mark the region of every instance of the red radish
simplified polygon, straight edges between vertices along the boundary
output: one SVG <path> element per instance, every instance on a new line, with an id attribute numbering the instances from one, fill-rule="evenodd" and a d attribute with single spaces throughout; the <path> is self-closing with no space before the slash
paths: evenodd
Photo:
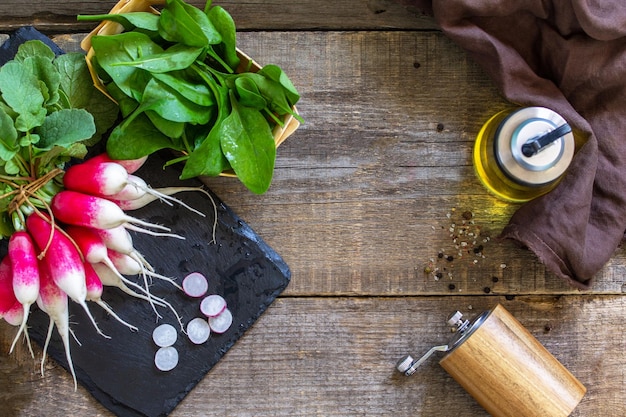
<path id="1" fill-rule="evenodd" d="M 86 279 L 87 295 L 86 299 L 97 304 L 102 308 L 110 315 L 118 321 L 134 331 L 138 331 L 138 328 L 128 323 L 119 317 L 111 308 L 107 303 L 103 301 L 101 297 L 103 293 L 103 285 L 99 277 L 93 267 L 89 262 L 85 262 L 84 267 L 85 267 Z"/>
<path id="2" fill-rule="evenodd" d="M 177 199 L 160 193 L 149 187 L 143 179 L 133 175 L 129 175 L 122 165 L 112 162 L 103 162 L 101 163 L 83 163 L 72 166 L 66 170 L 63 179 L 64 185 L 66 189 L 96 196 L 104 197 L 115 202 L 120 201 L 126 202 L 130 200 L 135 201 L 144 196 L 154 196 L 146 198 L 146 204 L 157 199 L 161 199 L 167 202 L 173 201 L 204 217 L 204 214 L 194 209 Z"/>
<path id="3" fill-rule="evenodd" d="M 178 363 L 179 357 L 178 352 L 175 347 L 171 346 L 161 348 L 156 352 L 154 362 L 156 367 L 161 371 L 167 372 L 175 368 Z"/>
<path id="4" fill-rule="evenodd" d="M 69 225 L 63 228 L 76 244 L 86 261 L 90 263 L 105 262 L 108 260 L 107 249 L 103 241 L 95 230 L 87 227 Z"/>
<path id="5" fill-rule="evenodd" d="M 133 297 L 141 299 L 160 306 L 166 306 L 166 303 L 158 297 L 153 296 L 142 287 L 135 283 L 123 277 L 122 279 L 108 267 L 101 263 L 97 263 L 91 265 L 103 285 L 106 286 L 115 287 L 121 290 L 125 293 Z M 138 293 L 130 289 L 128 285 L 129 285 L 145 293 L 146 295 Z"/>
<path id="6" fill-rule="evenodd" d="M 119 272 L 125 275 L 142 275 L 146 289 L 146 293 L 148 290 L 148 285 L 146 276 L 157 278 L 167 281 L 182 291 L 182 288 L 170 278 L 145 269 L 141 264 L 131 257 L 126 255 L 112 250 L 108 250 L 109 257 L 112 261 Z M 168 303 L 161 299 L 159 301 L 164 302 L 174 313 L 182 329 L 183 325 L 181 318 L 174 308 Z"/>
<path id="7" fill-rule="evenodd" d="M 131 281 L 127 280 L 123 281 L 107 267 L 102 264 L 93 264 L 92 266 L 100 278 L 103 285 L 117 287 L 129 295 L 148 301 L 151 305 L 157 316 L 157 319 L 162 317 L 156 310 L 155 305 L 169 308 L 174 313 L 182 327 L 181 319 L 172 305 L 163 299 L 153 295 L 146 289 Z M 146 294 L 145 296 L 142 294 L 137 293 L 130 289 L 126 284 L 130 285 Z"/>
<path id="8" fill-rule="evenodd" d="M 108 251 L 106 246 L 96 229 L 79 226 L 70 226 L 72 225 L 63 227 L 78 247 L 84 258 L 87 263 L 93 264 L 101 262 L 110 268 L 123 279 L 121 275 L 117 270 L 108 255 Z"/>
<path id="9" fill-rule="evenodd" d="M 104 229 L 115 227 L 127 223 L 132 223 L 147 227 L 151 227 L 169 231 L 166 227 L 145 222 L 127 215 L 115 203 L 103 198 L 74 191 L 65 190 L 58 193 L 53 197 L 51 205 L 53 213 L 58 220 L 67 224 Z"/>
<path id="10" fill-rule="evenodd" d="M 182 287 L 171 278 L 159 274 L 145 269 L 138 261 L 127 255 L 109 249 L 108 253 L 109 257 L 119 272 L 125 275 L 145 275 L 167 281 L 182 291 Z"/>
<path id="11" fill-rule="evenodd" d="M 191 320 L 187 325 L 187 334 L 190 341 L 195 344 L 201 344 L 207 341 L 210 336 L 211 331 L 207 319 L 198 317 Z"/>
<path id="12" fill-rule="evenodd" d="M 217 294 L 213 294 L 206 297 L 201 301 L 200 305 L 200 309 L 203 314 L 208 317 L 215 317 L 221 314 L 227 308 L 227 304 L 224 298 Z"/>
<path id="13" fill-rule="evenodd" d="M 106 198 L 116 202 L 121 200 L 122 201 L 133 200 L 144 197 L 147 193 L 148 186 L 146 182 L 139 177 L 132 175 L 127 175 L 130 181 L 126 184 L 122 190 L 114 194 L 106 196 Z"/>
<path id="14" fill-rule="evenodd" d="M 105 162 L 101 163 L 80 163 L 67 168 L 63 177 L 63 182 L 65 189 L 93 195 L 106 196 L 112 195 L 120 192 L 129 182 L 128 173 L 122 165 L 112 162 Z"/>
<path id="15" fill-rule="evenodd" d="M 77 391 L 77 382 L 70 351 L 69 336 L 69 319 L 68 298 L 65 292 L 60 289 L 55 283 L 49 270 L 46 262 L 40 262 L 39 268 L 40 272 L 40 292 L 37 300 L 37 304 L 50 318 L 50 322 L 43 350 L 43 354 L 41 364 L 41 373 L 44 374 L 44 363 L 46 356 L 47 348 L 55 325 L 63 343 L 65 351 L 67 362 L 74 380 L 74 390 Z"/>
<path id="16" fill-rule="evenodd" d="M 123 166 L 129 174 L 132 174 L 138 170 L 147 160 L 148 156 L 132 160 L 117 160 L 111 159 L 106 153 L 102 153 L 91 158 L 84 162 L 85 163 L 115 162 Z"/>
<path id="17" fill-rule="evenodd" d="M 13 290 L 12 277 L 12 268 L 10 258 L 6 255 L 0 262 L 0 317 L 2 317 L 18 302 Z"/>
<path id="18" fill-rule="evenodd" d="M 8 256 L 11 262 L 12 270 L 12 278 L 13 290 L 16 298 L 21 304 L 23 308 L 23 320 L 10 348 L 10 352 L 12 352 L 21 334 L 25 331 L 31 305 L 36 302 L 39 291 L 39 273 L 38 262 L 35 245 L 29 234 L 24 231 L 16 231 L 11 235 L 8 245 Z"/>
<path id="19" fill-rule="evenodd" d="M 134 248 L 132 238 L 126 227 L 122 226 L 106 229 L 93 229 L 100 237 L 107 248 L 117 252 L 125 254 L 131 257 L 152 271 L 154 271 L 154 269 L 136 249 Z"/>
<path id="20" fill-rule="evenodd" d="M 207 280 L 205 276 L 198 272 L 192 272 L 185 277 L 182 282 L 182 286 L 184 291 L 188 296 L 197 298 L 201 297 L 205 295 L 208 289 L 208 284 Z"/>
<path id="21" fill-rule="evenodd" d="M 161 324 L 154 329 L 152 333 L 152 337 L 155 344 L 159 347 L 165 347 L 174 345 L 177 339 L 177 331 L 172 325 L 168 324 Z"/>
<path id="22" fill-rule="evenodd" d="M 19 326 L 23 320 L 23 308 L 21 304 L 15 296 L 12 286 L 12 268 L 10 260 L 8 256 L 5 256 L 0 263 L 0 317 L 4 318 L 6 322 L 13 326 Z M 30 350 L 30 340 L 28 338 L 29 345 Z"/>
<path id="23" fill-rule="evenodd" d="M 190 206 L 178 199 L 171 196 L 175 194 L 188 191 L 197 191 L 206 192 L 200 187 L 167 187 L 155 189 L 147 187 L 142 195 L 140 188 L 136 187 L 133 191 L 133 186 L 129 186 L 119 193 L 108 197 L 117 204 L 125 211 L 135 210 L 141 208 L 154 201 L 159 200 L 169 205 L 177 204 L 205 218 L 206 215 Z M 136 191 L 139 188 L 139 192 Z"/>
<path id="24" fill-rule="evenodd" d="M 227 331 L 230 327 L 233 321 L 233 317 L 231 312 L 227 307 L 224 311 L 217 316 L 208 318 L 210 328 L 213 332 L 218 333 L 223 333 Z"/>
<path id="25" fill-rule="evenodd" d="M 7 323 L 13 326 L 20 326 L 23 320 L 24 316 L 24 312 L 22 304 L 16 301 L 10 309 L 6 311 L 3 317 Z M 33 355 L 32 350 L 30 343 L 30 339 L 27 337 L 27 342 L 30 350 Z"/>
<path id="26" fill-rule="evenodd" d="M 43 214 L 35 213 L 26 218 L 26 227 L 41 252 L 40 256 L 57 286 L 75 302 L 82 306 L 99 334 L 107 338 L 99 329 L 85 301 L 87 292 L 85 278 L 85 272 L 83 262 L 77 249 L 67 237 L 56 229 L 45 219 Z"/>

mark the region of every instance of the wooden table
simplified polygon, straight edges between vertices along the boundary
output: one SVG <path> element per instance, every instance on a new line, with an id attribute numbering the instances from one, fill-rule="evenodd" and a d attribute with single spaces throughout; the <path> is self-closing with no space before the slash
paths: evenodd
<path id="1" fill-rule="evenodd" d="M 555 277 L 529 252 L 495 238 L 517 207 L 492 198 L 475 178 L 470 157 L 475 135 L 488 116 L 509 106 L 480 68 L 418 11 L 388 0 L 288 1 L 219 1 L 233 16 L 239 28 L 239 47 L 263 64 L 276 63 L 284 68 L 303 96 L 298 108 L 307 122 L 279 148 L 275 178 L 267 195 L 252 195 L 236 181 L 223 178 L 210 179 L 209 186 L 286 260 L 292 270 L 292 281 L 285 292 L 173 412 L 172 416 L 483 416 L 487 413 L 432 358 L 410 379 L 394 371 L 396 361 L 408 352 L 418 355 L 450 338 L 445 317 L 457 309 L 471 316 L 502 302 L 589 390 L 573 416 L 626 416 L 626 334 L 623 329 L 626 310 L 626 253 L 622 247 L 596 276 L 591 290 L 579 292 Z M 0 399 L 4 416 L 105 416 L 112 415 L 82 388 L 73 393 L 71 377 L 55 363 L 47 361 L 45 379 L 40 376 L 38 359 L 31 359 L 24 347 L 12 355 L 6 354 L 15 330 L 3 322 L 0 328 Z M 105 13 L 114 5 L 114 0 L 3 0 L 0 6 L 0 34 L 31 23 L 68 50 L 78 50 L 78 42 L 93 25 L 77 24 L 75 14 Z M 475 246 L 483 245 L 476 255 L 466 234 L 479 233 Z M 428 264 L 442 272 L 441 277 L 424 272 Z M 452 261 L 438 258 L 439 251 L 455 257 Z"/>

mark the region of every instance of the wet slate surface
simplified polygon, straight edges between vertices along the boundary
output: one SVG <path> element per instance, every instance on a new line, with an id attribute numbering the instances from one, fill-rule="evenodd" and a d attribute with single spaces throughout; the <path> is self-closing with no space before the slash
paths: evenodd
<path id="1" fill-rule="evenodd" d="M 90 309 L 103 332 L 112 338 L 106 339 L 96 333 L 82 309 L 70 302 L 72 329 L 82 346 L 71 340 L 72 357 L 79 382 L 99 401 L 118 416 L 163 416 L 168 415 L 260 316 L 289 283 L 290 273 L 288 266 L 248 225 L 214 195 L 214 199 L 218 206 L 216 240 L 211 243 L 214 218 L 213 207 L 208 196 L 199 192 L 188 192 L 178 195 L 184 202 L 206 214 L 204 218 L 183 208 L 156 202 L 131 213 L 141 219 L 170 227 L 174 233 L 184 236 L 185 240 L 153 237 L 133 232 L 134 245 L 154 267 L 159 274 L 181 280 L 187 273 L 199 271 L 209 278 L 209 292 L 224 296 L 233 314 L 233 326 L 222 335 L 213 334 L 203 345 L 193 345 L 181 331 L 174 347 L 179 351 L 179 365 L 169 373 L 157 370 L 153 362 L 157 348 L 152 341 L 151 332 L 158 324 L 167 323 L 179 327 L 175 316 L 168 308 L 156 307 L 163 318 L 158 321 L 152 307 L 146 302 L 132 297 L 115 288 L 106 288 L 103 298 L 123 319 L 139 328 L 139 332 L 133 332 L 115 320 L 95 304 L 90 303 Z M 152 293 L 167 300 L 182 317 L 183 324 L 201 315 L 199 309 L 200 299 L 190 298 L 165 281 L 153 279 Z M 179 171 L 171 167 L 163 170 L 164 155 L 152 155 L 138 174 L 154 187 L 182 185 L 200 186 L 199 180 L 179 181 Z M 42 345 L 45 338 L 48 322 L 48 317 L 34 305 L 29 321 L 31 338 Z M 67 369 L 67 364 L 60 339 L 55 330 L 48 352 L 51 357 Z M 6 255 L 6 240 L 0 243 L 0 256 Z"/>

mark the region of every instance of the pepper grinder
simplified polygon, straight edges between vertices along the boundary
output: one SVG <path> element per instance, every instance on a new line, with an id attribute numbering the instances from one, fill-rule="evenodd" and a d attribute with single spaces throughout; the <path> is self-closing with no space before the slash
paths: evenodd
<path id="1" fill-rule="evenodd" d="M 412 375 L 423 362 L 434 353 L 440 351 L 446 353 L 439 363 L 472 397 L 494 417 L 566 417 L 574 410 L 586 392 L 586 388 L 525 328 L 503 307 L 499 304 L 491 310 L 486 311 L 471 320 L 464 320 L 462 314 L 458 311 L 448 318 L 448 324 L 456 328 L 455 335 L 448 345 L 432 347 L 426 354 L 416 361 L 410 356 L 403 357 L 397 364 L 397 370 L 408 376 Z"/>

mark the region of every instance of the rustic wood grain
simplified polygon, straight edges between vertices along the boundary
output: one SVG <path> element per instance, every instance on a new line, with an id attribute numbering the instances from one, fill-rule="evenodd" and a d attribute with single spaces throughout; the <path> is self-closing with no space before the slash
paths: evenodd
<path id="1" fill-rule="evenodd" d="M 405 29 L 430 30 L 436 29 L 434 22 L 417 9 L 392 0 L 366 0 L 331 2 L 320 0 L 297 2 L 281 0 L 267 1 L 259 0 L 239 1 L 214 1 L 213 4 L 223 6 L 233 17 L 240 31 L 271 30 L 329 30 L 378 29 L 382 28 L 386 30 Z M 9 31 L 24 25 L 34 25 L 41 30 L 58 33 L 67 33 L 91 30 L 96 24 L 76 22 L 76 14 L 105 14 L 118 2 L 114 0 L 82 0 L 25 2 L 17 0 L 3 0 L 0 4 L 0 31 Z M 188 2 L 202 8 L 205 1 L 193 0 Z"/>
<path id="2" fill-rule="evenodd" d="M 620 331 L 626 306 L 626 298 L 621 296 L 547 296 L 517 297 L 511 301 L 501 297 L 469 296 L 448 296 L 444 297 L 367 298 L 352 297 L 304 298 L 280 298 L 270 309 L 187 397 L 171 415 L 178 417 L 205 415 L 238 416 L 431 416 L 486 417 L 487 413 L 437 364 L 441 356 L 433 356 L 410 378 L 395 372 L 395 362 L 408 353 L 419 357 L 432 346 L 447 343 L 451 335 L 445 322 L 448 314 L 459 309 L 469 317 L 500 303 L 515 317 L 574 375 L 587 387 L 588 391 L 572 416 L 622 417 L 626 412 L 626 398 L 624 370 L 626 335 Z M 81 388 L 74 394 L 70 377 L 55 365 L 47 363 L 45 380 L 38 376 L 38 362 L 25 356 L 16 363 L 15 357 L 7 358 L 6 353 L 12 332 L 4 323 L 0 337 L 3 412 L 16 416 L 110 416 Z"/>

